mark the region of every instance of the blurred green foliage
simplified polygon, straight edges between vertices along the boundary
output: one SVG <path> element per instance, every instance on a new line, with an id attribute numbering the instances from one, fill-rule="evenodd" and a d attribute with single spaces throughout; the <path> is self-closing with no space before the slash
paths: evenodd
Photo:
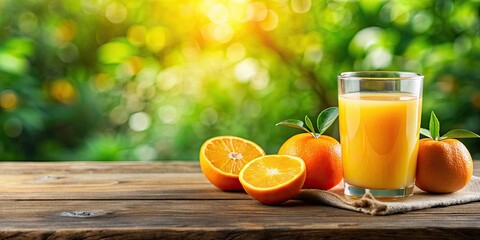
<path id="1" fill-rule="evenodd" d="M 425 75 L 422 127 L 427 127 L 430 113 L 433 109 L 442 123 L 442 133 L 455 128 L 464 128 L 480 133 L 480 1 L 453 1 L 449 0 L 399 1 L 360 0 L 356 1 L 273 0 L 269 1 L 239 0 L 22 0 L 2 0 L 0 4 L 0 160 L 196 160 L 201 143 L 209 137 L 220 135 L 236 135 L 255 141 L 269 153 L 275 153 L 283 142 L 298 131 L 273 126 L 279 121 L 290 118 L 315 117 L 323 108 L 337 104 L 336 74 L 345 71 L 382 69 L 420 72 Z M 478 140 L 464 140 L 475 159 L 480 159 L 480 144 Z M 338 138 L 338 128 L 332 128 L 331 133 Z"/>

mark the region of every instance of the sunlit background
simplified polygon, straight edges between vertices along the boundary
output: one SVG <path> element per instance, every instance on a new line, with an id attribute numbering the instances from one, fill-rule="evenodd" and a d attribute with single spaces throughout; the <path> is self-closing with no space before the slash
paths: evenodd
<path id="1" fill-rule="evenodd" d="M 422 127 L 427 127 L 430 113 L 433 109 L 442 123 L 442 133 L 455 128 L 464 128 L 480 133 L 480 1 L 427 0 L 423 1 L 392 1 L 362 0 L 356 1 L 294 0 L 255 1 L 251 0 L 24 0 L 1 0 L 0 6 L 0 160 L 197 160 L 200 146 L 207 138 L 218 135 L 236 135 L 255 141 L 269 153 L 275 153 L 283 142 L 298 131 L 274 126 L 277 122 L 290 118 L 316 117 L 324 107 L 337 105 L 336 75 L 342 71 L 382 69 L 420 72 L 425 75 Z M 480 140 L 463 140 L 476 159 L 480 159 Z M 338 126 L 328 132 L 338 138 Z"/>

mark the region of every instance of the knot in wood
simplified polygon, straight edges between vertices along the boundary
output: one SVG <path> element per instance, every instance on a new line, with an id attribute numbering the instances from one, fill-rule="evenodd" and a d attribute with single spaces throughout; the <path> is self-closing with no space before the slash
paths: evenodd
<path id="1" fill-rule="evenodd" d="M 105 213 L 103 213 L 92 211 L 69 211 L 65 212 L 61 212 L 60 215 L 60 216 L 64 217 L 81 218 L 97 217 L 98 216 L 105 215 Z"/>
<path id="2" fill-rule="evenodd" d="M 41 176 L 34 179 L 37 181 L 52 181 L 57 180 L 62 178 L 63 177 L 55 176 L 48 175 L 46 176 Z"/>

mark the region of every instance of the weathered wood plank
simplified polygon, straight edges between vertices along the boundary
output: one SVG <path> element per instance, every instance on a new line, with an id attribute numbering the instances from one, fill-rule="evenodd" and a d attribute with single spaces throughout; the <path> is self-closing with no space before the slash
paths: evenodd
<path id="1" fill-rule="evenodd" d="M 170 228 L 166 229 L 150 229 L 127 228 L 123 229 L 106 229 L 106 231 L 85 229 L 65 230 L 54 231 L 46 230 L 39 236 L 39 231 L 16 231 L 0 232 L 1 239 L 71 239 L 87 239 L 91 240 L 102 239 L 136 240 L 141 239 L 177 239 L 181 240 L 190 239 L 249 239 L 253 240 L 272 239 L 280 240 L 303 239 L 343 239 L 362 240 L 367 239 L 371 240 L 398 239 L 416 239 L 420 240 L 429 239 L 434 239 L 438 240 L 447 239 L 478 239 L 479 233 L 477 229 L 439 229 L 435 228 L 423 229 L 404 229 L 404 231 L 390 230 L 367 231 L 352 229 L 342 229 L 341 231 L 329 229 L 314 229 L 308 230 L 288 229 L 284 228 L 278 229 L 190 229 L 190 230 Z"/>
<path id="2" fill-rule="evenodd" d="M 198 161 L 174 161 L 170 162 L 43 162 L 39 163 L 35 162 L 0 162 L 0 175 L 9 174 L 15 175 L 22 174 L 44 174 L 53 173 L 57 174 L 62 173 L 66 174 L 81 173 L 83 174 L 88 173 L 200 173 L 201 171 Z M 474 160 L 474 175 L 480 176 L 480 160 Z"/>
<path id="3" fill-rule="evenodd" d="M 281 206 L 268 206 L 258 203 L 242 192 L 226 192 L 218 190 L 207 181 L 201 172 L 197 162 L 149 163 L 129 162 L 125 163 L 83 162 L 68 163 L 0 163 L 0 239 L 76 239 L 164 239 L 292 239 L 296 238 L 379 239 L 393 238 L 404 239 L 474 239 L 480 236 L 480 202 L 442 208 L 435 208 L 390 216 L 376 217 L 321 205 L 308 205 L 299 201 L 290 201 Z M 480 176 L 480 162 L 475 162 L 475 175 Z"/>
<path id="4" fill-rule="evenodd" d="M 118 174 L 106 173 L 84 174 L 77 173 L 71 174 L 59 174 L 53 173 L 45 175 L 26 174 L 18 175 L 0 175 L 0 200 L 39 200 L 43 199 L 72 200 L 102 200 L 106 199 L 117 200 L 137 200 L 141 199 L 150 200 L 189 199 L 246 199 L 249 197 L 243 192 L 227 192 L 219 190 L 209 183 L 201 173 L 144 173 L 146 174 L 135 173 L 131 174 L 127 173 Z"/>
<path id="5" fill-rule="evenodd" d="M 0 167 L 4 172 L 0 173 L 0 200 L 37 200 L 41 199 L 76 200 L 99 200 L 103 199 L 134 200 L 144 199 L 149 200 L 187 199 L 246 199 L 245 194 L 220 191 L 208 182 L 201 172 L 197 163 L 175 163 L 171 165 L 163 163 L 150 164 L 136 163 L 94 163 L 90 166 L 86 163 L 47 163 L 31 163 L 19 164 L 1 163 Z M 475 174 L 480 175 L 480 162 L 475 162 Z M 181 169 L 187 169 L 185 173 L 174 173 L 176 166 L 181 166 Z M 127 171 L 132 165 L 132 173 Z M 13 170 L 7 174 L 5 169 Z M 189 173 L 195 169 L 196 173 Z M 20 166 L 25 166 L 24 171 Z M 39 170 L 34 173 L 34 169 Z"/>
<path id="6" fill-rule="evenodd" d="M 57 173 L 63 173 L 67 174 L 74 173 L 197 173 L 201 172 L 198 161 L 193 161 L 189 162 L 185 161 L 157 162 L 135 162 L 130 162 L 0 162 L 0 174 L 34 174 Z"/>
<path id="7" fill-rule="evenodd" d="M 12 202 L 0 201 L 0 237 L 16 235 L 41 239 L 43 235 L 53 240 L 57 237 L 76 237 L 98 239 L 105 237 L 130 239 L 148 236 L 152 238 L 164 237 L 183 238 L 187 237 L 204 238 L 233 238 L 264 239 L 268 238 L 291 239 L 295 237 L 312 237 L 361 239 L 410 238 L 423 239 L 438 238 L 474 238 L 480 234 L 479 222 L 480 215 L 471 211 L 471 209 L 480 207 L 479 203 L 455 206 L 446 208 L 437 208 L 384 217 L 375 217 L 324 206 L 310 206 L 298 201 L 291 201 L 281 206 L 266 206 L 252 200 L 220 200 L 192 201 L 188 200 L 174 201 L 135 201 L 16 201 Z"/>
<path id="8" fill-rule="evenodd" d="M 444 208 L 436 208 L 408 213 L 383 217 L 374 217 L 324 206 L 311 206 L 298 201 L 291 201 L 281 206 L 265 206 L 254 201 L 238 200 L 192 201 L 188 200 L 146 201 L 134 201 L 127 201 L 17 201 L 4 205 L 0 214 L 0 226 L 32 228 L 41 228 L 59 226 L 63 228 L 76 227 L 115 228 L 133 226 L 139 223 L 144 227 L 168 226 L 183 227 L 208 228 L 269 227 L 309 228 L 316 227 L 328 228 L 333 226 L 344 228 L 383 228 L 394 229 L 408 227 L 412 228 L 429 227 L 478 227 L 478 222 L 469 220 L 480 220 L 480 215 L 472 212 L 470 207 L 479 207 L 478 202 L 471 205 L 461 205 Z M 362 221 L 352 221 L 354 216 L 361 216 Z M 437 214 L 445 214 L 445 218 L 438 218 Z M 90 211 L 91 215 L 79 214 Z"/>

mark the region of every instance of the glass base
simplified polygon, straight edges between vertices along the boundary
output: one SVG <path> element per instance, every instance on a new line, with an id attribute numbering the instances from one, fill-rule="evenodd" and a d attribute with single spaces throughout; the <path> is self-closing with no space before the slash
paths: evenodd
<path id="1" fill-rule="evenodd" d="M 362 197 L 365 193 L 369 193 L 379 200 L 389 201 L 393 201 L 403 199 L 413 195 L 414 185 L 409 186 L 405 188 L 397 189 L 369 189 L 357 187 L 349 184 L 345 182 L 344 185 L 344 194 L 349 198 L 357 199 Z"/>

